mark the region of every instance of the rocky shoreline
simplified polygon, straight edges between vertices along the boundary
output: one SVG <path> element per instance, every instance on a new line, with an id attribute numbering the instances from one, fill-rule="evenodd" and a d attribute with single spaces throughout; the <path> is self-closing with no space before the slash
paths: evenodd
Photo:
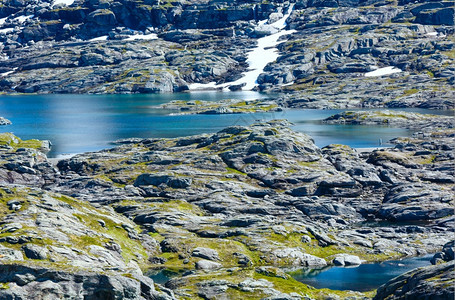
<path id="1" fill-rule="evenodd" d="M 316 146 L 310 136 L 293 131 L 289 122 L 282 120 L 228 127 L 216 133 L 179 138 L 131 138 L 120 141 L 112 148 L 53 161 L 46 156 L 52 144 L 48 141 L 23 140 L 8 132 L 0 135 L 0 298 L 9 299 L 305 299 L 400 299 L 405 298 L 454 299 L 453 255 L 455 166 L 453 118 L 382 110 L 345 112 L 326 119 L 327 124 L 384 125 L 413 129 L 414 136 L 394 138 L 394 147 L 362 152 L 344 145 Z M 447 1 L 335 1 L 331 0 L 241 1 L 77 0 L 73 1 L 5 0 L 0 6 L 0 93 L 6 102 L 9 94 L 114 94 L 191 92 L 191 87 L 222 84 L 229 90 L 243 89 L 233 83 L 250 69 L 247 56 L 263 37 L 280 33 L 276 59 L 267 64 L 257 79 L 255 90 L 270 94 L 274 99 L 214 102 L 197 101 L 168 103 L 159 108 L 180 114 L 220 114 L 277 111 L 289 108 L 400 108 L 455 109 L 455 51 L 453 2 Z M 406 272 L 374 291 L 364 292 L 316 289 L 295 280 L 283 271 L 283 267 L 353 266 L 364 263 L 435 253 L 432 266 Z M 161 285 L 148 276 L 149 270 L 163 270 L 177 275 Z M 290 11 L 283 29 L 271 25 Z M 0 117 L 0 125 L 10 125 L 10 121 Z"/>
<path id="2" fill-rule="evenodd" d="M 213 134 L 167 139 L 130 139 L 121 141 L 113 148 L 60 160 L 55 167 L 46 156 L 50 143 L 35 140 L 23 141 L 10 134 L 2 134 L 0 171 L 2 207 L 1 212 L 0 260 L 5 273 L 0 278 L 2 296 L 27 298 L 32 291 L 43 297 L 71 296 L 77 299 L 90 294 L 96 299 L 114 296 L 126 299 L 218 298 L 281 299 L 371 298 L 376 294 L 311 288 L 294 280 L 280 270 L 283 266 L 310 267 L 330 265 L 350 265 L 437 252 L 444 248 L 444 252 L 435 256 L 434 262 L 443 264 L 420 271 L 418 278 L 428 278 L 427 273 L 444 279 L 434 283 L 444 295 L 453 295 L 453 274 L 448 272 L 444 262 L 453 260 L 453 240 L 454 129 L 436 128 L 437 118 L 433 131 L 394 140 L 395 147 L 360 153 L 345 145 L 332 145 L 319 149 L 308 135 L 291 131 L 288 121 L 278 120 L 247 126 L 232 126 Z M 428 280 L 416 279 L 414 288 L 394 289 L 396 282 L 379 289 L 375 299 L 399 295 L 408 290 L 430 295 L 432 291 Z M 162 269 L 182 272 L 162 286 L 143 275 L 142 270 Z M 410 274 L 395 280 L 406 286 Z"/>
<path id="3" fill-rule="evenodd" d="M 160 105 L 159 108 L 177 112 L 171 114 L 234 114 L 247 113 L 270 112 L 282 111 L 283 109 L 277 105 L 275 101 L 259 100 L 232 100 L 213 101 L 181 101 L 175 100 L 165 104 Z"/>
<path id="4" fill-rule="evenodd" d="M 233 83 L 248 70 L 247 53 L 256 47 L 257 39 L 276 32 L 272 25 L 291 7 L 292 11 L 286 22 L 286 30 L 295 30 L 283 38 L 278 46 L 278 58 L 267 65 L 257 79 L 257 90 L 270 93 L 283 93 L 277 98 L 279 106 L 297 108 L 415 107 L 437 109 L 454 109 L 454 50 L 453 9 L 449 2 L 369 1 L 233 1 L 208 1 L 174 2 L 120 0 L 116 1 L 78 0 L 69 5 L 61 4 L 53 6 L 49 1 L 7 0 L 0 9 L 0 92 L 5 94 L 24 93 L 83 93 L 106 94 L 179 92 L 188 90 L 192 84 L 220 83 Z M 393 73 L 382 72 L 393 67 Z"/>

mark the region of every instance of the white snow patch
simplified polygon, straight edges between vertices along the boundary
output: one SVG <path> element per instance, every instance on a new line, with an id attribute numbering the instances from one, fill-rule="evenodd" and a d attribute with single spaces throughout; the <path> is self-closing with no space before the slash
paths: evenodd
<path id="1" fill-rule="evenodd" d="M 265 25 L 267 23 L 268 19 L 264 19 L 266 20 L 262 20 L 258 22 L 258 26 Z"/>
<path id="2" fill-rule="evenodd" d="M 125 41 L 142 40 L 153 40 L 158 38 L 157 34 L 153 33 L 145 35 L 137 34 L 139 35 L 133 35 L 125 39 Z"/>
<path id="3" fill-rule="evenodd" d="M 216 89 L 217 87 L 216 82 L 209 82 L 211 83 L 204 84 L 198 83 L 194 83 L 189 85 L 189 90 L 197 90 L 212 89 Z"/>
<path id="4" fill-rule="evenodd" d="M 434 32 L 429 32 L 425 34 L 428 37 L 433 37 L 442 38 L 446 37 L 446 35 L 442 33 Z"/>
<path id="5" fill-rule="evenodd" d="M 242 75 L 244 76 L 234 82 L 230 82 L 219 85 L 214 84 L 213 82 L 208 84 L 191 84 L 188 89 L 193 90 L 216 89 L 221 88 L 226 91 L 228 86 L 232 86 L 245 84 L 242 88 L 242 90 L 251 90 L 256 86 L 258 77 L 263 71 L 267 64 L 276 60 L 279 56 L 278 49 L 274 48 L 278 45 L 278 39 L 282 36 L 294 33 L 297 30 L 283 30 L 286 26 L 286 21 L 292 12 L 294 5 L 291 5 L 286 15 L 285 15 L 279 20 L 271 24 L 270 25 L 280 30 L 279 32 L 263 37 L 257 40 L 258 43 L 256 48 L 252 49 L 248 54 L 247 62 L 249 65 L 249 70 Z M 268 21 L 266 20 L 260 21 L 258 26 L 263 26 Z"/>
<path id="6" fill-rule="evenodd" d="M 388 67 L 380 68 L 376 70 L 369 72 L 365 73 L 366 78 L 367 77 L 371 77 L 387 75 L 395 73 L 402 72 L 402 70 L 392 66 L 390 66 Z"/>
<path id="7" fill-rule="evenodd" d="M 3 28 L 5 29 L 0 29 L 0 34 L 4 33 L 5 34 L 13 31 L 15 29 L 13 28 Z"/>
<path id="8" fill-rule="evenodd" d="M 286 20 L 288 19 L 292 12 L 294 7 L 294 4 L 292 4 L 289 8 L 287 14 L 284 15 L 283 18 L 282 18 L 275 22 L 271 24 L 270 25 L 276 28 L 281 30 L 285 28 L 286 26 Z"/>
<path id="9" fill-rule="evenodd" d="M 0 26 L 1 26 L 5 23 L 8 18 L 9 17 L 4 17 L 6 18 L 0 18 Z"/>
<path id="10" fill-rule="evenodd" d="M 67 6 L 69 6 L 76 0 L 55 0 L 52 5 L 52 8 L 57 5 L 59 4 L 63 4 Z"/>
<path id="11" fill-rule="evenodd" d="M 22 24 L 23 23 L 28 19 L 35 17 L 33 16 L 35 15 L 30 15 L 28 16 L 20 16 L 13 19 L 15 21 L 17 21 Z"/>
<path id="12" fill-rule="evenodd" d="M 5 77 L 13 73 L 18 69 L 16 68 L 15 67 L 12 71 L 4 72 L 5 73 L 0 73 L 0 77 Z"/>
<path id="13" fill-rule="evenodd" d="M 296 82 L 293 81 L 282 85 L 283 87 L 286 86 L 290 86 L 294 84 Z"/>
<path id="14" fill-rule="evenodd" d="M 258 43 L 257 47 L 248 53 L 248 57 L 247 61 L 250 70 L 245 73 L 243 77 L 234 82 L 226 83 L 223 85 L 237 85 L 245 83 L 246 85 L 241 88 L 247 90 L 253 89 L 256 85 L 258 76 L 262 73 L 264 69 L 267 64 L 276 60 L 279 56 L 278 49 L 275 48 L 278 43 L 278 40 L 281 36 L 294 33 L 296 30 L 286 30 L 258 39 Z"/>
<path id="15" fill-rule="evenodd" d="M 109 38 L 108 37 L 107 35 L 98 37 L 88 40 L 88 41 L 92 42 L 97 41 L 105 41 Z"/>

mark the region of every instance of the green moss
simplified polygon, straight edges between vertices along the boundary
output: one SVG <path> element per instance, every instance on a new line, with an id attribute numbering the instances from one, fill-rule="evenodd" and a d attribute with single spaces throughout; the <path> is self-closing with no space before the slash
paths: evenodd
<path id="1" fill-rule="evenodd" d="M 419 91 L 416 89 L 407 89 L 409 90 L 405 90 L 403 93 L 404 96 L 408 96 L 416 93 Z"/>
<path id="2" fill-rule="evenodd" d="M 236 288 L 229 287 L 226 292 L 228 299 L 245 299 L 254 300 L 265 299 L 268 295 L 261 291 L 252 291 L 250 292 L 242 291 Z"/>
<path id="3" fill-rule="evenodd" d="M 9 283 L 9 282 L 5 283 L 0 283 L 0 290 L 5 290 L 10 288 Z"/>
<path id="4" fill-rule="evenodd" d="M 18 192 L 16 188 L 7 188 L 9 189 L 2 188 L 4 189 L 0 189 L 0 219 L 2 219 L 7 215 L 13 213 L 18 213 L 25 210 L 29 207 L 29 200 L 27 200 L 27 194 L 20 192 Z M 8 206 L 7 203 L 11 200 L 19 200 L 21 203 L 21 208 L 15 211 L 11 211 Z"/>
<path id="5" fill-rule="evenodd" d="M 35 139 L 27 140 L 22 140 L 11 133 L 1 133 L 0 136 L 0 145 L 3 145 L 12 147 L 13 149 L 24 148 L 39 149 L 43 146 L 43 142 Z"/>
<path id="6" fill-rule="evenodd" d="M 436 157 L 435 155 L 428 155 L 427 157 L 423 158 L 419 161 L 419 163 L 424 165 L 426 164 L 430 164 L 434 162 Z"/>

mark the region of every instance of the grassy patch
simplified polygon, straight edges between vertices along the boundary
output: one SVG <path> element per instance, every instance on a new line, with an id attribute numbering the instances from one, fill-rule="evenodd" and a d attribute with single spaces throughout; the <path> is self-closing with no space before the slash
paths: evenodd
<path id="1" fill-rule="evenodd" d="M 0 145 L 9 146 L 13 148 L 13 149 L 24 148 L 41 149 L 39 148 L 43 147 L 43 142 L 35 139 L 27 140 L 22 140 L 11 133 L 1 133 L 0 136 Z"/>

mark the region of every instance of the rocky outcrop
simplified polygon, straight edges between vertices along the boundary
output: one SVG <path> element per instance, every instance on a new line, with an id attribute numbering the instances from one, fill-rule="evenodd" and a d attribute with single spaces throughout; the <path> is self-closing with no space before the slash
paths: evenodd
<path id="1" fill-rule="evenodd" d="M 402 298 L 417 299 L 421 298 L 430 299 L 452 299 L 455 295 L 455 289 L 453 285 L 454 277 L 453 270 L 455 265 L 454 261 L 424 268 L 420 268 L 406 273 L 393 279 L 378 289 L 377 294 L 374 298 L 375 300 L 384 299 L 404 299 Z"/>
<path id="2" fill-rule="evenodd" d="M 153 280 L 147 277 L 135 275 L 130 277 L 118 275 L 102 274 L 104 275 L 88 272 L 79 272 L 75 273 L 71 272 L 38 267 L 23 266 L 10 264 L 2 264 L 0 267 L 1 274 L 0 279 L 1 284 L 8 287 L 0 290 L 0 297 L 4 299 L 28 299 L 65 298 L 70 297 L 73 299 L 107 299 L 176 299 L 165 294 L 157 292 L 154 287 Z"/>
<path id="3" fill-rule="evenodd" d="M 251 113 L 266 112 L 281 111 L 284 110 L 273 101 L 253 100 L 223 100 L 215 102 L 211 101 L 180 101 L 176 100 L 161 105 L 158 107 L 165 109 L 174 111 L 178 114 L 230 114 Z"/>
<path id="4" fill-rule="evenodd" d="M 442 262 L 452 261 L 455 260 L 455 241 L 453 240 L 444 245 L 442 251 L 435 254 L 431 261 L 433 265 L 438 264 Z"/>
<path id="5" fill-rule="evenodd" d="M 418 129 L 424 131 L 433 131 L 438 128 L 445 128 L 450 129 L 454 127 L 453 117 L 436 115 L 429 115 L 392 110 L 380 110 L 376 111 L 345 111 L 325 119 L 323 122 L 329 124 L 340 124 L 363 125 L 383 125 L 402 128 Z"/>
<path id="6" fill-rule="evenodd" d="M 0 91 L 7 93 L 156 93 L 185 91 L 194 83 L 229 83 L 239 79 L 248 68 L 247 54 L 256 44 L 256 39 L 277 31 L 271 24 L 281 18 L 288 8 L 293 7 L 286 28 L 296 30 L 279 46 L 279 58 L 267 65 L 257 79 L 257 90 L 280 93 L 278 106 L 285 107 L 324 108 L 365 107 L 392 107 L 453 108 L 453 86 L 455 72 L 453 68 L 453 9 L 449 2 L 413 3 L 406 1 L 390 4 L 355 1 L 271 1 L 267 2 L 221 1 L 164 2 L 156 1 L 136 2 L 121 0 L 113 2 L 84 0 L 67 6 L 61 5 L 53 6 L 44 1 L 27 2 L 29 6 L 19 5 L 17 1 L 7 1 L 0 9 L 0 43 Z M 381 76 L 368 76 L 370 72 L 385 67 L 403 71 Z M 230 88 L 237 90 L 243 87 L 237 85 Z"/>
<path id="7" fill-rule="evenodd" d="M 55 293 L 70 287 L 78 294 L 81 287 L 70 278 L 91 268 L 90 282 L 97 282 L 101 272 L 118 279 L 101 280 L 127 286 L 134 283 L 122 278 L 143 279 L 138 264 L 156 268 L 188 269 L 166 283 L 166 295 L 224 295 L 235 292 L 242 297 L 251 293 L 278 296 L 290 292 L 282 286 L 292 285 L 294 290 L 309 293 L 314 297 L 328 297 L 332 291 L 308 290 L 285 276 L 278 276 L 260 268 L 267 265 L 320 267 L 328 264 L 353 265 L 366 261 L 414 255 L 436 251 L 448 242 L 453 229 L 453 199 L 451 195 L 453 133 L 448 129 L 432 132 L 422 132 L 411 138 L 394 139 L 395 148 L 361 153 L 347 146 L 333 145 L 319 150 L 309 136 L 293 131 L 287 121 L 276 120 L 247 126 L 232 126 L 213 134 L 169 139 L 130 139 L 121 141 L 112 149 L 76 155 L 46 169 L 48 162 L 46 155 L 35 149 L 19 150 L 25 147 L 42 147 L 41 141 L 22 141 L 10 134 L 1 154 L 9 162 L 1 167 L 3 205 L 0 250 L 5 266 L 13 260 L 22 266 L 65 272 L 71 280 L 65 282 L 55 281 Z M 37 280 L 32 279 L 16 293 L 45 289 L 47 280 Z M 34 170 L 33 176 L 17 180 L 21 166 Z M 70 259 L 76 269 L 70 271 L 59 267 L 59 263 Z M 134 295 L 145 292 L 136 285 L 131 287 Z M 4 283 L 15 288 L 16 281 L 8 279 Z M 116 290 L 118 284 L 114 284 L 106 290 Z"/>
<path id="8" fill-rule="evenodd" d="M 10 125 L 11 123 L 11 121 L 5 118 L 1 117 L 0 118 L 0 125 Z"/>

